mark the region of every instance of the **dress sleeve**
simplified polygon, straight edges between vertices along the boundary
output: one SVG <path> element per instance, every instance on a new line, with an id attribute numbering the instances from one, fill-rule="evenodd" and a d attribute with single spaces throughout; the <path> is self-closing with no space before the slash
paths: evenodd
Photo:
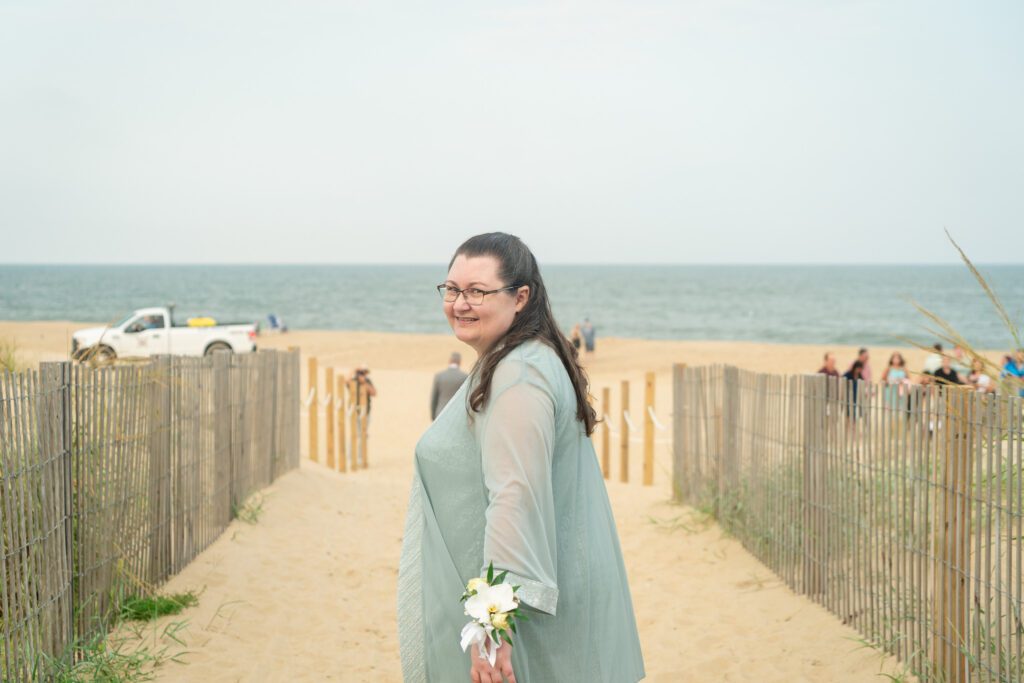
<path id="1" fill-rule="evenodd" d="M 552 470 L 555 417 L 555 401 L 543 378 L 530 378 L 529 369 L 525 369 L 520 379 L 492 394 L 480 432 L 483 476 L 488 498 L 486 511 L 483 566 L 481 575 L 486 575 L 486 568 L 492 561 L 496 572 L 507 570 L 506 582 L 520 587 L 518 594 L 523 604 L 554 616 L 558 596 L 556 562 L 555 514 L 553 497 Z"/>

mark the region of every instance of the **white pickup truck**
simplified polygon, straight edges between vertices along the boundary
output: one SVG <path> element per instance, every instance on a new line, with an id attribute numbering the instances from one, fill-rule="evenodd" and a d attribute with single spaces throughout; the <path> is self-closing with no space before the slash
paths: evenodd
<path id="1" fill-rule="evenodd" d="M 90 359 L 100 363 L 112 361 L 116 358 L 146 357 L 159 354 L 168 354 L 198 356 L 210 354 L 218 350 L 226 350 L 237 354 L 256 351 L 257 324 L 253 323 L 235 323 L 194 326 L 176 323 L 173 319 L 173 308 L 153 307 L 136 310 L 114 325 L 77 330 L 72 336 L 72 358 L 76 360 Z"/>

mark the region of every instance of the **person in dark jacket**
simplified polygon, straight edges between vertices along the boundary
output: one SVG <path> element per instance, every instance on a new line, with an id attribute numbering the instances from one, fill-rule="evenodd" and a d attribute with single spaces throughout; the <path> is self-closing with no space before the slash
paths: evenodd
<path id="1" fill-rule="evenodd" d="M 459 389 L 467 377 L 467 373 L 460 369 L 461 359 L 461 353 L 453 352 L 450 357 L 448 368 L 438 373 L 434 377 L 430 401 L 431 418 L 436 420 L 437 416 Z"/>

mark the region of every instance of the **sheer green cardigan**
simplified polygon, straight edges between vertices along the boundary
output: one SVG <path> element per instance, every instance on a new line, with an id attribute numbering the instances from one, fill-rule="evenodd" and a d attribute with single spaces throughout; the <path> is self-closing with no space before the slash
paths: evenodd
<path id="1" fill-rule="evenodd" d="M 418 442 L 400 563 L 398 587 L 398 626 L 403 675 L 406 683 L 450 683 L 469 680 L 470 655 L 460 650 L 460 631 L 468 620 L 459 599 L 469 578 L 482 575 L 487 564 L 509 572 L 506 580 L 521 587 L 518 593 L 530 619 L 521 623 L 512 651 L 512 665 L 519 683 L 572 682 L 634 683 L 645 676 L 632 603 L 613 515 L 592 444 L 576 415 L 576 398 L 569 376 L 554 350 L 537 339 L 518 346 L 496 366 L 487 408 L 470 416 L 466 399 L 477 377 L 471 375 Z"/>

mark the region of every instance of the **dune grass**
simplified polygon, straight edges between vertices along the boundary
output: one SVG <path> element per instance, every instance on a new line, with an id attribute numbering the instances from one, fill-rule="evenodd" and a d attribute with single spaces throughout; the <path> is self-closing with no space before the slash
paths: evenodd
<path id="1" fill-rule="evenodd" d="M 5 338 L 0 338 L 0 370 L 6 370 L 13 373 L 22 368 L 17 359 L 17 346 L 15 341 Z"/>
<path id="2" fill-rule="evenodd" d="M 949 322 L 940 315 L 911 299 L 911 303 L 934 327 L 924 326 L 933 336 L 951 347 L 960 346 L 973 364 L 976 360 L 981 363 L 984 373 L 990 376 L 994 384 L 999 390 L 1012 395 L 1024 387 L 1024 381 L 1014 377 L 1003 377 L 1002 367 L 988 358 Z M 946 235 L 963 262 L 984 292 L 1007 331 L 1012 350 L 1024 349 L 1020 329 L 992 287 L 964 251 L 947 230 Z M 913 340 L 900 338 L 904 341 L 920 349 L 931 352 L 933 347 Z M 949 357 L 955 361 L 951 354 L 943 353 Z"/>
<path id="3" fill-rule="evenodd" d="M 128 596 L 120 606 L 120 618 L 124 620 L 149 621 L 163 616 L 179 614 L 183 609 L 197 605 L 199 600 L 193 591 L 168 595 L 138 596 Z"/>

